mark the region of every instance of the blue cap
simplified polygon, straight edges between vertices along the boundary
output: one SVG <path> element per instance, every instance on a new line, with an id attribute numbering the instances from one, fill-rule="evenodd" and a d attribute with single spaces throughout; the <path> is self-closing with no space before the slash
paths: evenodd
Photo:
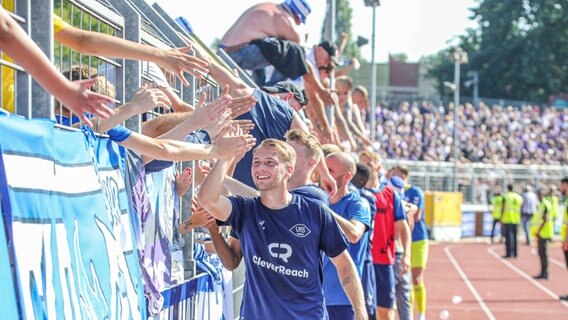
<path id="1" fill-rule="evenodd" d="M 184 30 L 190 34 L 193 33 L 193 29 L 191 25 L 187 19 L 181 16 L 175 19 L 175 20 Z"/>
<path id="2" fill-rule="evenodd" d="M 285 3 L 291 10 L 294 14 L 300 18 L 301 22 L 305 24 L 307 17 L 311 12 L 311 8 L 307 0 L 286 0 Z"/>
<path id="3" fill-rule="evenodd" d="M 399 177 L 397 176 L 392 176 L 389 181 L 389 185 L 390 184 L 394 187 L 398 189 L 404 189 L 405 185 L 404 181 Z"/>

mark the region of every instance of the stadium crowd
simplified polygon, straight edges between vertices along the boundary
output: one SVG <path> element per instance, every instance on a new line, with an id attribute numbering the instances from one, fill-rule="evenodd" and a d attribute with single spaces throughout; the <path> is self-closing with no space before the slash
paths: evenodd
<path id="1" fill-rule="evenodd" d="M 458 111 L 458 137 L 460 144 L 460 161 L 467 163 L 560 165 L 568 162 L 568 109 L 544 108 L 537 106 L 524 106 L 520 108 L 506 107 L 498 105 L 489 106 L 481 102 L 477 108 L 470 104 L 460 105 Z M 401 159 L 425 161 L 453 161 L 453 130 L 454 124 L 453 105 L 441 106 L 428 101 L 422 102 L 404 102 L 397 105 L 382 104 L 377 110 L 377 135 L 381 145 L 382 155 L 391 159 Z"/>

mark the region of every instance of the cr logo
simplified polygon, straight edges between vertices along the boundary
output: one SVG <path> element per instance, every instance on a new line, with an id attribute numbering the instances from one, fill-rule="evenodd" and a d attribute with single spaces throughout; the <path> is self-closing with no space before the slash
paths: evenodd
<path id="1" fill-rule="evenodd" d="M 284 262 L 288 263 L 288 259 L 292 254 L 292 249 L 289 244 L 279 243 L 270 243 L 268 247 L 270 255 L 276 258 L 281 258 Z"/>

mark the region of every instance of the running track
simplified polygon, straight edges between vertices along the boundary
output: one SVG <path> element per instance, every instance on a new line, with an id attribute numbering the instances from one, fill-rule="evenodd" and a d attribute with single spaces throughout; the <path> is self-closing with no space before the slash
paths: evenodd
<path id="1" fill-rule="evenodd" d="M 550 277 L 548 281 L 536 281 L 531 278 L 540 271 L 539 261 L 534 249 L 520 243 L 518 259 L 501 259 L 505 245 L 490 245 L 483 243 L 431 243 L 428 266 L 425 274 L 428 293 L 427 302 L 427 319 L 433 320 L 440 319 L 478 320 L 483 319 L 512 320 L 533 319 L 568 319 L 568 303 L 559 301 L 557 295 L 568 294 L 568 274 L 562 253 L 557 243 L 549 248 L 549 269 Z"/>

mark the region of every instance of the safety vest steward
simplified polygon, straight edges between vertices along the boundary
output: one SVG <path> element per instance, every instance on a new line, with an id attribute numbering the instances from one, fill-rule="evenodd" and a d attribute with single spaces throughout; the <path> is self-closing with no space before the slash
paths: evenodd
<path id="1" fill-rule="evenodd" d="M 546 198 L 549 200 L 551 207 L 551 214 L 554 219 L 559 216 L 558 215 L 559 203 L 559 198 L 556 196 L 548 196 L 544 198 Z"/>
<path id="2" fill-rule="evenodd" d="M 492 215 L 494 220 L 500 220 L 502 212 L 503 201 L 504 199 L 503 195 L 496 195 L 492 200 Z"/>
<path id="3" fill-rule="evenodd" d="M 501 222 L 507 224 L 519 224 L 521 220 L 521 209 L 523 201 L 522 196 L 514 192 L 509 192 L 504 195 L 503 213 L 501 218 Z"/>
<path id="4" fill-rule="evenodd" d="M 552 204 L 549 198 L 543 198 L 538 207 L 537 214 L 533 215 L 531 223 L 531 232 L 534 236 L 538 236 L 543 239 L 552 239 L 554 235 L 554 220 Z M 544 215 L 545 211 L 547 214 L 547 218 L 545 222 Z M 539 228 L 544 223 L 542 228 L 539 233 Z"/>
<path id="5" fill-rule="evenodd" d="M 564 207 L 564 213 L 563 222 L 560 233 L 562 241 L 563 240 L 565 240 L 567 236 L 568 226 L 568 196 L 565 200 Z"/>

